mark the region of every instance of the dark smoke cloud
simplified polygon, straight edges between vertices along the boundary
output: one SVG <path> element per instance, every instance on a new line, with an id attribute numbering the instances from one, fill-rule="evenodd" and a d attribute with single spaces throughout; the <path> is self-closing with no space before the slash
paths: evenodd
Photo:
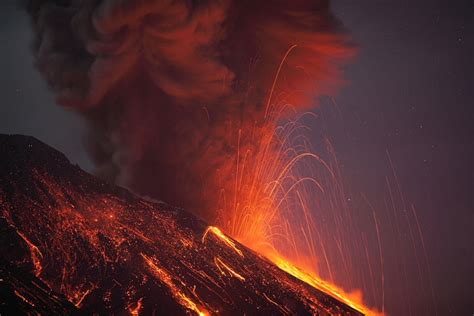
<path id="1" fill-rule="evenodd" d="M 129 187 L 137 192 L 188 208 L 211 220 L 218 196 L 231 195 L 237 149 L 255 151 L 260 139 L 276 125 L 265 116 L 268 94 L 282 57 L 292 45 L 296 45 L 285 62 L 273 95 L 281 103 L 290 103 L 297 109 L 314 107 L 318 95 L 332 93 L 340 83 L 339 67 L 352 53 L 336 19 L 330 14 L 328 0 L 252 0 L 187 0 L 42 0 L 30 2 L 29 7 L 36 36 L 34 47 L 36 65 L 55 93 L 59 104 L 73 108 L 90 122 L 90 134 L 87 138 L 87 146 L 101 176 Z"/>

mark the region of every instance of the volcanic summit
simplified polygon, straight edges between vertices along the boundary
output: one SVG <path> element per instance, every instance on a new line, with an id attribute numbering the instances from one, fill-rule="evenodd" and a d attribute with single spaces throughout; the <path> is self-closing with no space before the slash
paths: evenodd
<path id="1" fill-rule="evenodd" d="M 226 235 L 218 228 L 209 225 L 184 210 L 163 203 L 143 199 L 122 188 L 103 182 L 70 163 L 63 154 L 31 137 L 16 135 L 0 135 L 0 232 L 0 313 L 81 314 L 178 315 L 183 314 L 214 315 L 254 314 L 317 315 L 362 315 L 357 311 L 281 270 L 273 264 Z"/>

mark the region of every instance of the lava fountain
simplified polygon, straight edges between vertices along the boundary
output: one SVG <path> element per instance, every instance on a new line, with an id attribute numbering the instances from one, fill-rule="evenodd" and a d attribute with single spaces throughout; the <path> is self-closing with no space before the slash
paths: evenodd
<path id="1" fill-rule="evenodd" d="M 298 115 L 288 100 L 272 100 L 274 90 L 270 90 L 265 112 L 266 134 L 259 139 L 260 143 L 256 146 L 242 150 L 238 147 L 235 165 L 233 196 L 226 197 L 224 189 L 219 204 L 217 225 L 233 237 L 255 251 L 264 255 L 283 270 L 367 315 L 384 315 L 382 313 L 365 305 L 359 290 L 349 293 L 331 281 L 323 280 L 318 270 L 319 265 L 325 266 L 332 281 L 331 264 L 328 259 L 329 246 L 325 246 L 326 241 L 319 230 L 318 221 L 314 208 L 329 212 L 334 212 L 334 208 L 342 208 L 344 197 L 343 186 L 339 179 L 340 175 L 336 163 L 328 163 L 312 150 L 311 142 L 306 136 L 307 127 L 300 122 L 305 118 L 315 116 L 311 111 Z M 296 46 L 292 46 L 285 55 L 276 73 L 274 85 L 278 82 L 279 73 L 287 57 Z M 286 119 L 289 110 L 295 112 L 292 120 Z M 344 231 L 344 220 L 340 219 L 340 229 Z M 334 232 L 334 236 L 343 242 L 338 232 Z M 238 130 L 239 144 L 242 130 Z"/>

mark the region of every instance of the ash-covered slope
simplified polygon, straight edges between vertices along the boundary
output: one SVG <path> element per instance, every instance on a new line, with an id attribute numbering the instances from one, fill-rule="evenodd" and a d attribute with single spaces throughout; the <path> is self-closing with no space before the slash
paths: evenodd
<path id="1" fill-rule="evenodd" d="M 165 315 L 190 314 L 265 314 L 361 315 L 349 307 L 287 274 L 266 260 L 185 211 L 164 204 L 143 200 L 121 188 L 104 183 L 69 163 L 64 155 L 31 137 L 0 135 L 0 231 L 7 232 L 0 234 L 1 272 L 14 275 L 14 270 L 27 271 L 26 281 L 17 282 L 15 277 L 3 280 L 23 302 L 34 311 L 34 286 L 38 287 L 51 298 L 50 308 L 64 314 L 76 312 L 70 302 L 83 312 L 146 315 L 154 313 Z M 9 300 L 8 293 L 0 291 L 0 301 Z M 20 292 L 14 289 L 19 286 L 23 287 Z M 45 284 L 50 288 L 48 293 Z"/>

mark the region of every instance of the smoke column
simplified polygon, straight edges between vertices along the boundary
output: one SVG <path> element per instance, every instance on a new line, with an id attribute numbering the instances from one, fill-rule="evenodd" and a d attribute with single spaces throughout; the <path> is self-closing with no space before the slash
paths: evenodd
<path id="1" fill-rule="evenodd" d="M 279 124 L 273 112 L 278 107 L 278 118 L 290 117 L 296 112 L 315 107 L 318 96 L 333 93 L 341 83 L 340 67 L 353 53 L 338 22 L 329 12 L 329 0 L 278 0 L 274 1 L 220 0 L 161 0 L 39 0 L 28 3 L 35 33 L 34 50 L 36 65 L 56 95 L 58 104 L 72 109 L 84 117 L 90 126 L 86 144 L 100 177 L 130 188 L 136 192 L 187 208 L 211 222 L 215 222 L 221 208 L 220 201 L 231 200 L 235 193 L 235 169 L 240 152 L 247 152 L 250 160 L 263 139 Z M 278 80 L 274 78 L 281 64 Z M 284 64 L 280 63 L 288 51 Z"/>

